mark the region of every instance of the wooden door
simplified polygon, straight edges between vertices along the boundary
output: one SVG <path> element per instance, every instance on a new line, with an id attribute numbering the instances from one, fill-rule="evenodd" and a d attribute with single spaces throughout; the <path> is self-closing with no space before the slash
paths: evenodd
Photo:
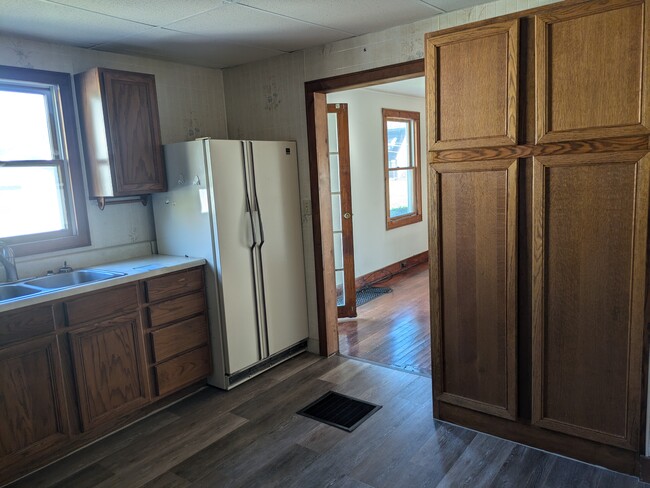
<path id="1" fill-rule="evenodd" d="M 519 20 L 516 19 L 443 35 L 426 38 L 426 74 L 428 133 L 428 150 L 437 150 L 492 146 L 513 145 L 517 143 L 518 117 L 519 29 Z"/>
<path id="2" fill-rule="evenodd" d="M 59 349 L 55 335 L 0 350 L 0 445 L 0 469 L 9 471 L 25 458 L 36 455 L 69 440 L 69 423 L 65 399 Z"/>
<path id="3" fill-rule="evenodd" d="M 145 369 L 141 354 L 138 313 L 134 313 L 102 321 L 69 333 L 82 425 L 82 430 L 86 431 L 121 414 L 127 413 L 146 403 L 145 376 Z"/>
<path id="4" fill-rule="evenodd" d="M 536 137 L 538 142 L 551 142 L 642 134 L 647 134 L 650 128 L 648 96 L 650 79 L 647 75 L 648 27 L 644 25 L 648 2 L 641 0 L 612 0 L 607 2 L 590 2 L 567 7 L 536 16 L 535 24 L 536 94 Z"/>
<path id="5" fill-rule="evenodd" d="M 516 305 L 517 253 L 517 160 L 431 164 L 429 183 L 431 252 L 432 338 L 435 400 L 515 420 L 517 413 L 516 333 L 517 327 Z"/>
<path id="6" fill-rule="evenodd" d="M 114 168 L 114 184 L 115 196 L 140 194 L 166 190 L 166 184 L 160 136 L 159 120 L 154 75 L 109 70 L 101 70 L 109 137 L 109 147 Z"/>
<path id="7" fill-rule="evenodd" d="M 533 196 L 533 424 L 598 442 L 636 450 L 638 444 L 642 381 L 642 361 L 650 157 L 644 152 L 618 153 L 544 157 L 534 158 Z"/>
<path id="8" fill-rule="evenodd" d="M 353 236 L 353 220 L 351 190 L 348 115 L 348 105 L 343 103 L 327 104 L 328 118 L 328 137 L 332 207 L 334 246 L 334 264 L 336 277 L 338 317 L 356 317 L 356 299 Z"/>

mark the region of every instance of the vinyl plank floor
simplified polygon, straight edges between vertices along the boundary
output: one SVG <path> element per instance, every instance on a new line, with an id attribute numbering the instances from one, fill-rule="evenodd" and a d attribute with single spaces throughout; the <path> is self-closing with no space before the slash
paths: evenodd
<path id="1" fill-rule="evenodd" d="M 376 285 L 392 288 L 393 292 L 381 296 L 357 308 L 358 316 L 354 319 L 341 319 L 338 324 L 339 336 L 339 350 L 342 355 L 361 359 L 429 376 L 431 375 L 430 328 L 429 311 L 428 270 L 426 263 L 412 268 Z"/>
<path id="2" fill-rule="evenodd" d="M 210 488 L 273 487 L 291 488 L 333 487 L 342 488 L 427 487 L 593 487 L 650 488 L 637 479 L 432 419 L 431 380 L 423 376 L 337 356 L 326 359 L 304 354 L 228 392 L 208 388 L 15 483 L 11 488 L 28 487 Z M 334 390 L 380 404 L 382 408 L 354 431 L 349 433 L 298 415 L 297 411 L 329 390 Z"/>

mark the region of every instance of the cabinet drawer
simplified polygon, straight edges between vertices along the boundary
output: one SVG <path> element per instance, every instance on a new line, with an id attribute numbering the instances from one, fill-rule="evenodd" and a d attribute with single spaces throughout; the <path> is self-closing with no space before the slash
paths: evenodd
<path id="1" fill-rule="evenodd" d="M 120 315 L 137 308 L 138 304 L 137 297 L 137 289 L 135 284 L 116 288 L 107 289 L 69 301 L 65 302 L 65 306 L 67 315 L 67 324 L 71 326 L 114 315 Z"/>
<path id="2" fill-rule="evenodd" d="M 198 290 L 203 287 L 203 272 L 202 268 L 198 268 L 191 270 L 158 277 L 148 280 L 145 283 L 147 301 L 152 302 L 171 297 Z"/>
<path id="3" fill-rule="evenodd" d="M 201 313 L 205 308 L 205 300 L 203 292 L 199 292 L 149 306 L 149 312 L 150 326 L 154 327 L 175 321 Z"/>
<path id="4" fill-rule="evenodd" d="M 47 333 L 54 330 L 53 310 L 51 305 L 44 305 L 46 306 L 32 307 L 22 310 L 0 314 L 0 346 L 21 340 Z"/>
<path id="5" fill-rule="evenodd" d="M 157 395 L 164 395 L 206 377 L 210 371 L 210 363 L 208 347 L 205 346 L 194 350 L 154 367 L 156 381 Z"/>
<path id="6" fill-rule="evenodd" d="M 180 353 L 202 345 L 208 343 L 208 334 L 207 323 L 205 315 L 192 318 L 192 319 L 151 332 L 152 350 L 153 358 L 155 362 L 161 361 Z"/>

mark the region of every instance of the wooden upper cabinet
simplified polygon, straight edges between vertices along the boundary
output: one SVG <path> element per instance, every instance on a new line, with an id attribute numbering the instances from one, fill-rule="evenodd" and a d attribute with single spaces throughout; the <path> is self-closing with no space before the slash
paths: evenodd
<path id="1" fill-rule="evenodd" d="M 638 449 L 639 423 L 641 415 L 642 364 L 650 159 L 646 152 L 631 152 L 534 158 L 533 167 L 533 424 L 591 440 L 634 450 Z"/>
<path id="2" fill-rule="evenodd" d="M 648 0 L 611 0 L 585 3 L 554 10 L 536 17 L 535 33 L 536 85 L 536 142 L 551 142 L 645 134 L 649 132 L 648 78 L 647 73 L 648 26 L 645 22 Z"/>
<path id="3" fill-rule="evenodd" d="M 428 132 L 428 150 L 437 150 L 493 146 L 513 145 L 517 143 L 518 111 L 519 29 L 519 20 L 517 19 L 441 35 L 429 34 L 426 40 L 426 73 Z"/>
<path id="4" fill-rule="evenodd" d="M 167 190 L 161 142 L 155 80 L 153 75 L 97 68 L 75 76 L 90 197 L 113 197 L 148 194 Z"/>
<path id="5" fill-rule="evenodd" d="M 515 420 L 517 412 L 517 366 L 516 362 L 517 312 L 516 298 L 517 280 L 517 160 L 437 164 L 431 165 L 429 182 L 431 195 L 432 303 L 434 375 L 435 396 L 436 400 Z"/>

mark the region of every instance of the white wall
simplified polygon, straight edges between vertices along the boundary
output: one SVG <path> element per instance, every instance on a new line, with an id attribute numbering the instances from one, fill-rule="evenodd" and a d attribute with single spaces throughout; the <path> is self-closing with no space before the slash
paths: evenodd
<path id="1" fill-rule="evenodd" d="M 355 277 L 359 277 L 428 250 L 427 219 L 426 144 L 425 102 L 423 98 L 392 94 L 365 89 L 356 89 L 327 95 L 327 103 L 348 103 L 349 137 L 355 269 Z M 384 180 L 384 150 L 382 118 L 382 108 L 420 112 L 420 139 L 421 147 L 420 162 L 422 182 L 423 221 L 386 231 Z"/>
<path id="2" fill-rule="evenodd" d="M 96 66 L 155 74 L 161 127 L 162 144 L 192 139 L 198 136 L 227 137 L 222 71 L 218 70 L 160 61 L 134 56 L 108 53 L 11 37 L 0 36 L 0 64 L 5 65 L 64 72 L 75 74 Z M 19 277 L 35 276 L 49 269 L 58 269 L 65 260 L 75 268 L 151 254 L 155 236 L 151 206 L 145 207 L 138 203 L 108 206 L 101 212 L 94 201 L 87 200 L 88 214 L 92 246 L 65 251 L 25 257 L 16 259 Z M 0 282 L 4 278 L 0 269 Z"/>
<path id="3" fill-rule="evenodd" d="M 446 28 L 548 4 L 560 0 L 498 0 L 490 3 L 437 16 L 406 25 L 393 28 L 237 67 L 224 70 L 224 80 L 228 118 L 228 133 L 231 138 L 289 139 L 297 141 L 300 178 L 300 192 L 303 200 L 310 200 L 309 169 L 307 142 L 304 81 L 312 80 L 394 64 L 424 57 L 424 34 Z M 309 347 L 311 351 L 318 352 L 318 333 L 312 222 L 309 215 L 304 215 L 303 234 L 308 301 L 310 338 Z"/>

